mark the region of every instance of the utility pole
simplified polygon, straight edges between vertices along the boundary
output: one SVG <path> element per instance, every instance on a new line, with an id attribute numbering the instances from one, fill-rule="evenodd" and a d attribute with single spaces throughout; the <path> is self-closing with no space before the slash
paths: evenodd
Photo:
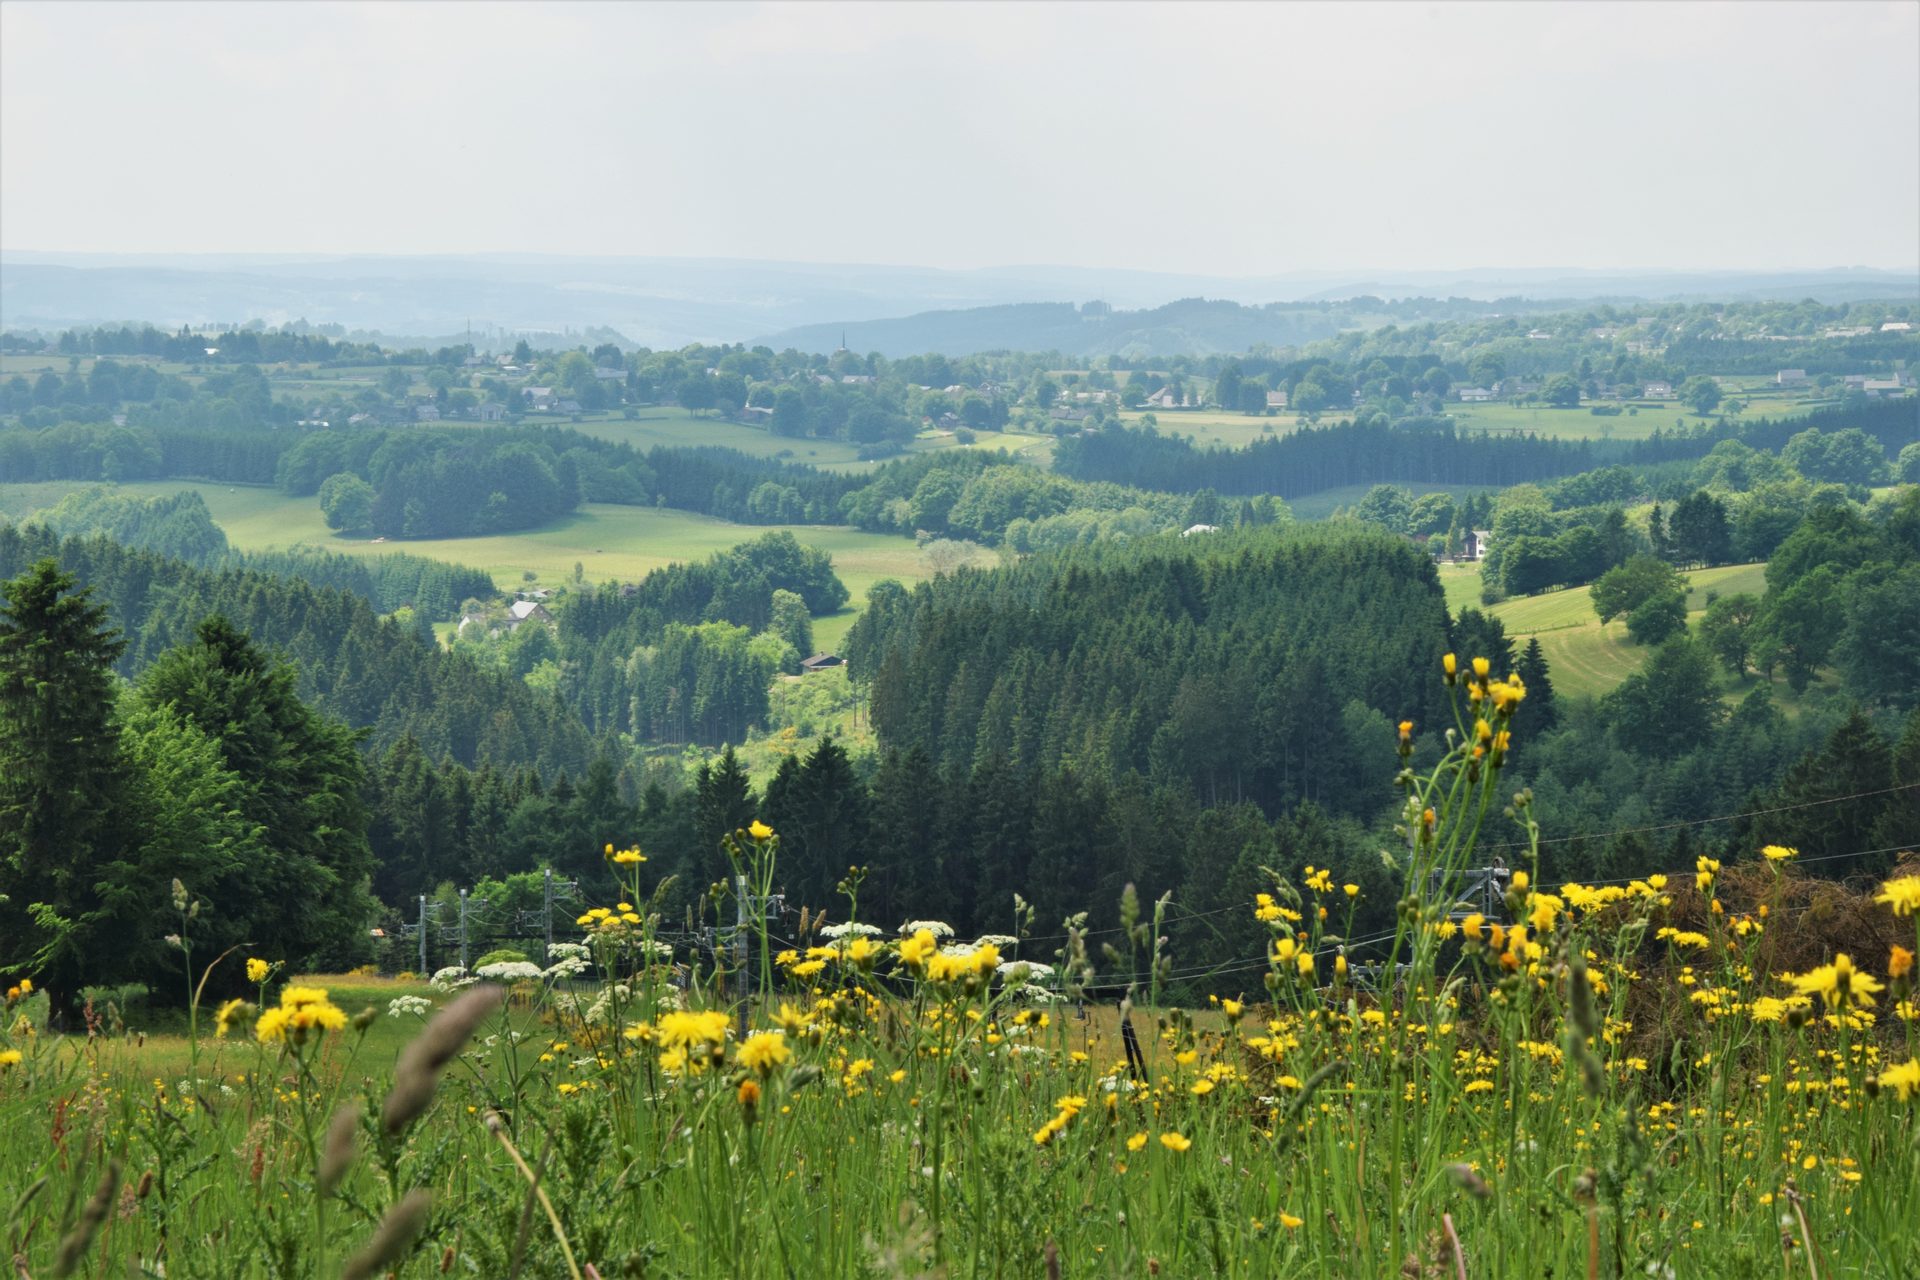
<path id="1" fill-rule="evenodd" d="M 554 882 L 552 869 L 548 866 L 544 873 L 544 910 L 543 914 L 546 950 L 543 960 L 543 966 L 551 962 L 553 942 L 553 894 Z"/>
<path id="2" fill-rule="evenodd" d="M 460 966 L 464 971 L 468 966 L 469 959 L 468 934 L 468 890 L 462 887 L 460 894 L 459 934 L 460 956 Z"/>
<path id="3" fill-rule="evenodd" d="M 430 976 L 428 968 L 427 951 L 428 938 L 427 932 L 426 897 L 423 893 L 419 898 L 419 921 L 418 926 L 420 957 L 420 974 L 422 978 Z"/>

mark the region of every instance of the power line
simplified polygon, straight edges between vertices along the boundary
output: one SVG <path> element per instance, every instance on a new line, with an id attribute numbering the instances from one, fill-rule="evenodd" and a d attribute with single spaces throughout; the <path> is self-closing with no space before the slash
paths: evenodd
<path id="1" fill-rule="evenodd" d="M 1920 783 L 1909 783 L 1876 790 L 1732 814 L 1601 832 L 1555 837 L 1538 841 L 1541 846 L 1587 840 L 1595 840 L 1630 834 L 1640 834 L 1729 821 L 1803 809 L 1867 798 L 1920 788 Z M 1476 847 L 1489 850 L 1531 847 L 1527 841 L 1511 841 L 1495 844 L 1483 844 Z"/>

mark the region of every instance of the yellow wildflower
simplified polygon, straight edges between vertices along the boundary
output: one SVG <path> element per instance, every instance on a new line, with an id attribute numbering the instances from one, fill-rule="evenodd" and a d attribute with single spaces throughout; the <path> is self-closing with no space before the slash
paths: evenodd
<path id="1" fill-rule="evenodd" d="M 756 840 L 765 840 L 771 837 L 774 833 L 773 829 L 762 821 L 757 819 L 751 823 L 748 831 L 750 836 Z"/>
<path id="2" fill-rule="evenodd" d="M 1909 916 L 1920 910 L 1920 876 L 1906 876 L 1883 883 L 1882 892 L 1875 897 L 1874 901 L 1888 905 L 1896 916 Z"/>
<path id="3" fill-rule="evenodd" d="M 24 1059 L 21 1050 L 9 1049 L 0 1052 L 0 1069 L 7 1068 L 17 1065 Z"/>
<path id="4" fill-rule="evenodd" d="M 1905 1063 L 1890 1068 L 1879 1075 L 1878 1082 L 1881 1089 L 1895 1089 L 1899 1101 L 1905 1103 L 1920 1092 L 1920 1058 L 1911 1058 Z"/>
<path id="5" fill-rule="evenodd" d="M 1169 1131 L 1161 1134 L 1159 1140 L 1164 1147 L 1171 1151 L 1178 1152 L 1186 1152 L 1192 1145 L 1191 1140 L 1176 1132 Z"/>
<path id="6" fill-rule="evenodd" d="M 1148 1141 L 1148 1135 L 1143 1132 L 1138 1132 L 1126 1139 L 1126 1145 L 1129 1152 L 1137 1153 L 1145 1147 Z"/>
<path id="7" fill-rule="evenodd" d="M 253 957 L 246 960 L 246 973 L 249 982 L 258 985 L 266 980 L 271 970 L 270 964 L 264 959 Z"/>
<path id="8" fill-rule="evenodd" d="M 1809 997 L 1818 996 L 1834 1009 L 1844 1009 L 1852 1005 L 1873 1006 L 1873 993 L 1884 990 L 1884 986 L 1867 973 L 1856 970 L 1848 956 L 1843 953 L 1836 955 L 1834 962 L 1792 979 L 1801 994 Z"/>
<path id="9" fill-rule="evenodd" d="M 1796 848 L 1774 845 L 1767 845 L 1760 851 L 1765 859 L 1772 862 L 1781 862 L 1794 858 L 1799 854 Z"/>
<path id="10" fill-rule="evenodd" d="M 1292 1215 L 1283 1211 L 1280 1215 L 1280 1223 L 1289 1230 L 1294 1230 L 1303 1225 L 1304 1219 Z"/>
<path id="11" fill-rule="evenodd" d="M 764 1076 L 771 1075 L 775 1069 L 789 1061 L 792 1056 L 784 1035 L 778 1032 L 755 1032 L 738 1046 L 735 1057 L 738 1065 Z"/>
<path id="12" fill-rule="evenodd" d="M 918 970 L 924 968 L 927 960 L 937 952 L 938 946 L 936 937 L 930 930 L 922 929 L 900 943 L 898 952 L 901 962 L 908 967 Z"/>
<path id="13" fill-rule="evenodd" d="M 220 1005 L 216 1014 L 216 1036 L 225 1037 L 232 1024 L 238 1017 L 243 1015 L 247 1007 L 247 1002 L 243 999 L 236 998 L 224 1002 Z"/>
<path id="14" fill-rule="evenodd" d="M 724 1043 L 729 1020 L 726 1013 L 719 1011 L 673 1011 L 662 1015 L 658 1020 L 657 1033 L 660 1042 L 669 1049 L 690 1051 L 699 1048 L 715 1049 Z"/>
<path id="15" fill-rule="evenodd" d="M 327 991 L 321 988 L 290 986 L 282 990 L 280 1006 L 264 1011 L 256 1023 L 256 1036 L 263 1044 L 279 1041 L 296 1045 L 303 1043 L 310 1032 L 342 1031 L 347 1024 L 346 1014 L 330 1002 Z"/>

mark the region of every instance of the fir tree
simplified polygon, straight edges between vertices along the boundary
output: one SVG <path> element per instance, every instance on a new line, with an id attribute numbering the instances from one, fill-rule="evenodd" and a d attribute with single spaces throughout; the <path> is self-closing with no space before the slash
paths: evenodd
<path id="1" fill-rule="evenodd" d="M 1539 639 L 1531 637 L 1515 669 L 1527 691 L 1524 709 L 1525 722 L 1534 733 L 1543 733 L 1558 725 L 1559 713 L 1547 663 Z"/>
<path id="2" fill-rule="evenodd" d="M 107 623 L 107 611 L 49 558 L 0 586 L 0 813 L 0 862 L 7 894 L 0 902 L 0 973 L 34 976 L 62 1007 L 89 971 L 92 924 L 101 908 L 99 871 L 117 850 L 124 831 L 116 820 L 123 794 L 121 749 L 114 711 L 113 665 L 126 644 Z"/>

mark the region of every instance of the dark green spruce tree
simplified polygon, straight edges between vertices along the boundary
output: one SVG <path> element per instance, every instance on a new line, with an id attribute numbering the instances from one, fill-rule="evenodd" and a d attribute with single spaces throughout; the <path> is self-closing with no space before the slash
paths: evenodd
<path id="1" fill-rule="evenodd" d="M 372 866 L 363 793 L 364 769 L 353 729 L 310 708 L 295 692 L 293 668 L 268 656 L 219 614 L 200 623 L 195 640 L 163 655 L 142 675 L 137 702 L 150 708 L 168 708 L 218 743 L 226 768 L 242 781 L 241 813 L 258 828 L 267 855 L 225 902 L 209 899 L 213 910 L 248 920 L 250 939 L 259 954 L 298 966 L 349 966 L 364 960 L 374 907 L 368 884 Z"/>
<path id="2" fill-rule="evenodd" d="M 69 1004 L 89 972 L 103 917 L 98 873 L 117 853 L 125 834 L 116 819 L 123 793 L 120 741 L 114 721 L 115 686 L 112 665 L 126 646 L 88 590 L 76 590 L 76 579 L 47 558 L 0 586 L 0 895 L 0 974 L 34 977 L 50 994 L 57 1009 Z"/>

